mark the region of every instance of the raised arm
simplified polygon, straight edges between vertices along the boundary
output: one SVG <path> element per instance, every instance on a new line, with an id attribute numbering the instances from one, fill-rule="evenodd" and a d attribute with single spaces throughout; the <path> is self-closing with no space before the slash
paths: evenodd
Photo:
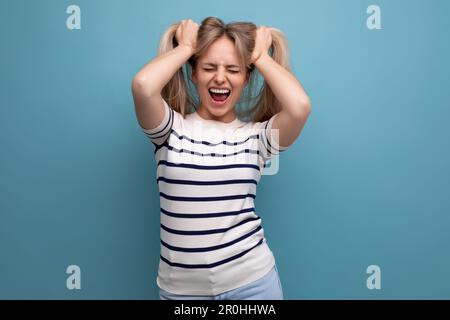
<path id="1" fill-rule="evenodd" d="M 303 128 L 308 118 L 311 111 L 311 105 L 310 100 L 299 81 L 295 77 L 294 75 L 279 64 L 267 53 L 272 41 L 271 29 L 264 26 L 260 26 L 257 31 L 255 47 L 252 57 L 255 65 L 258 69 L 282 106 L 282 110 L 276 114 L 272 124 L 272 129 L 278 130 L 279 135 L 277 143 L 282 147 L 288 147 L 296 140 Z"/>
<path id="2" fill-rule="evenodd" d="M 164 115 L 164 103 L 161 94 L 162 90 L 174 75 L 192 55 L 194 51 L 196 43 L 198 28 L 198 24 L 189 19 L 187 20 L 182 20 L 176 31 L 176 39 L 179 45 L 173 49 L 163 54 L 159 55 L 145 65 L 134 77 L 132 81 L 132 90 L 136 115 L 141 127 L 149 130 L 157 127 L 163 121 Z"/>

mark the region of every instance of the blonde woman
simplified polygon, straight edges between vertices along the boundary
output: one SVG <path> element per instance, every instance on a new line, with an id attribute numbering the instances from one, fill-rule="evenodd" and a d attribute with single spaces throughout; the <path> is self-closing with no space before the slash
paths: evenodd
<path id="1" fill-rule="evenodd" d="M 310 100 L 301 85 L 290 71 L 286 39 L 280 30 L 245 22 L 224 23 L 220 18 L 208 17 L 200 25 L 189 19 L 172 25 L 162 37 L 158 55 L 141 69 L 133 78 L 132 87 L 136 115 L 140 126 L 153 144 L 157 168 L 157 183 L 160 191 L 161 247 L 157 284 L 160 290 L 160 299 L 212 299 L 216 300 L 283 299 L 283 292 L 274 257 L 265 239 L 260 216 L 254 205 L 257 184 L 268 160 L 288 148 L 298 137 L 310 113 Z M 263 80 L 260 91 L 256 92 L 257 72 Z"/>

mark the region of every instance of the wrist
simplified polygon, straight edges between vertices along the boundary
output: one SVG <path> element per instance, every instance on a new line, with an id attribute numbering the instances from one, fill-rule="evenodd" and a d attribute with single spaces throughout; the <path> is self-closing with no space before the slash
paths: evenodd
<path id="1" fill-rule="evenodd" d="M 188 49 L 191 54 L 192 55 L 194 51 L 193 47 L 190 45 L 186 43 L 181 43 L 183 44 L 179 44 L 179 47 L 183 47 Z"/>
<path id="2" fill-rule="evenodd" d="M 269 54 L 267 53 L 262 53 L 262 55 L 261 53 L 253 63 L 254 65 L 258 67 L 261 63 L 265 63 L 264 62 L 267 58 L 271 58 Z"/>

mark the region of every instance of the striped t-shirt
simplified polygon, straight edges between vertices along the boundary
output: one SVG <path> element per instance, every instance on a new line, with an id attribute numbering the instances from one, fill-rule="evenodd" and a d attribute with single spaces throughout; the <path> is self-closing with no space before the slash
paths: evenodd
<path id="1" fill-rule="evenodd" d="M 244 122 L 237 118 L 229 123 L 203 119 L 195 112 L 184 116 L 173 110 L 164 100 L 165 116 L 161 123 L 151 131 L 141 128 L 153 143 L 157 168 L 156 176 L 160 194 L 160 259 L 157 280 L 157 285 L 162 289 L 175 294 L 200 295 L 216 295 L 245 285 L 262 277 L 271 270 L 275 263 L 274 256 L 266 242 L 260 218 L 254 204 L 257 184 L 267 160 L 288 148 L 279 146 L 277 136 L 270 127 L 275 116 L 264 122 Z"/>

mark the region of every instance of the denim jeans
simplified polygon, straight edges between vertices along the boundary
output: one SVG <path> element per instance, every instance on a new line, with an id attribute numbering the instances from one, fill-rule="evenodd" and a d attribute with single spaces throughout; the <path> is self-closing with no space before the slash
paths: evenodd
<path id="1" fill-rule="evenodd" d="M 181 295 L 170 293 L 162 289 L 159 290 L 160 299 L 163 300 L 283 300 L 283 292 L 281 283 L 276 265 L 269 272 L 261 278 L 255 281 L 238 288 L 216 295 L 212 296 L 188 295 Z"/>

